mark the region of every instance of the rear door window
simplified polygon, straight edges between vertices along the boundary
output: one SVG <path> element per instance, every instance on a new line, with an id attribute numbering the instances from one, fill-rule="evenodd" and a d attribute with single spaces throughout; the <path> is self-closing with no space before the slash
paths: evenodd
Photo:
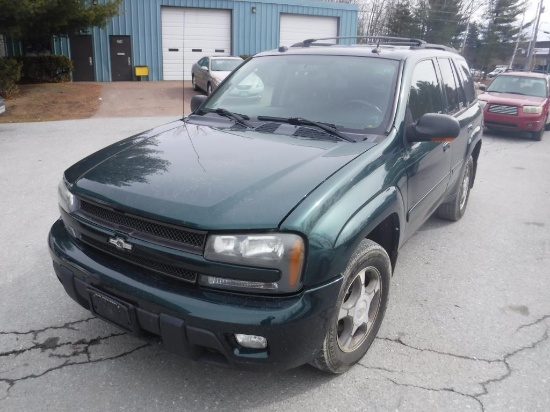
<path id="1" fill-rule="evenodd" d="M 462 107 L 464 103 L 464 99 L 462 98 L 463 92 L 461 86 L 453 69 L 450 59 L 438 59 L 439 64 L 442 76 L 443 84 L 445 91 L 447 111 L 448 114 L 453 114 L 458 112 Z"/>
<path id="2" fill-rule="evenodd" d="M 468 103 L 473 103 L 476 99 L 476 94 L 473 80 L 467 66 L 466 62 L 460 59 L 456 59 L 455 62 L 457 65 L 458 73 L 462 82 L 464 89 L 465 95 Z"/>

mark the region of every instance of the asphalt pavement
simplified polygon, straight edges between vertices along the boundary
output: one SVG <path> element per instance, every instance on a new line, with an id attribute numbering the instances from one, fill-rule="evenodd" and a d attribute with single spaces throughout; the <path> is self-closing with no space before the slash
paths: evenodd
<path id="1" fill-rule="evenodd" d="M 47 230 L 58 217 L 56 188 L 64 169 L 91 152 L 134 133 L 179 117 L 100 118 L 72 121 L 0 125 L 0 377 L 0 411 L 200 411 L 204 410 L 289 411 L 546 411 L 550 410 L 550 179 L 550 131 L 539 142 L 498 134 L 485 134 L 479 162 L 478 174 L 464 218 L 455 224 L 432 218 L 402 248 L 391 286 L 389 307 L 380 333 L 366 357 L 345 375 L 329 376 L 307 366 L 284 372 L 263 374 L 221 369 L 180 358 L 125 334 L 90 315 L 67 296 L 53 272 L 46 242 Z"/>

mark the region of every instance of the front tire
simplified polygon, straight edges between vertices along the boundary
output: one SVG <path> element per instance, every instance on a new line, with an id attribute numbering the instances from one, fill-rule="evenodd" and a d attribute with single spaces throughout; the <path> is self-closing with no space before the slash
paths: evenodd
<path id="1" fill-rule="evenodd" d="M 469 197 L 470 189 L 472 184 L 474 165 L 472 156 L 470 156 L 466 164 L 463 174 L 459 190 L 454 199 L 450 202 L 440 205 L 436 212 L 438 217 L 448 220 L 457 221 L 464 215 Z"/>
<path id="2" fill-rule="evenodd" d="M 343 373 L 349 369 L 363 357 L 371 345 L 379 329 L 385 313 L 388 300 L 390 279 L 392 271 L 390 260 L 386 251 L 378 244 L 365 238 L 359 245 L 350 260 L 344 274 L 344 281 L 337 302 L 337 307 L 331 325 L 326 334 L 321 352 L 311 364 L 320 370 L 335 374 Z"/>
<path id="3" fill-rule="evenodd" d="M 192 75 L 192 87 L 194 91 L 198 91 L 199 90 L 197 86 L 195 77 L 196 76 Z"/>
<path id="4" fill-rule="evenodd" d="M 210 83 L 207 84 L 207 88 L 206 92 L 209 97 L 212 92 L 212 87 Z"/>
<path id="5" fill-rule="evenodd" d="M 536 141 L 541 141 L 545 130 L 545 128 L 544 126 L 541 130 L 534 132 L 531 133 L 532 139 Z"/>

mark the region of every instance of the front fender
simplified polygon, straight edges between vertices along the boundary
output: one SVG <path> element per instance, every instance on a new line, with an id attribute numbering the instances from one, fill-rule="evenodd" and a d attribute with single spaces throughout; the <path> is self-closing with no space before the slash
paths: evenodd
<path id="1" fill-rule="evenodd" d="M 333 247 L 338 248 L 350 243 L 348 248 L 355 249 L 362 239 L 363 239 L 388 217 L 394 214 L 399 218 L 399 229 L 405 225 L 405 212 L 404 201 L 400 191 L 397 187 L 393 186 L 388 188 L 360 208 L 355 215 L 351 217 L 341 231 Z"/>
<path id="2" fill-rule="evenodd" d="M 405 224 L 404 201 L 401 192 L 406 189 L 406 173 L 399 145 L 392 145 L 390 141 L 387 145 L 375 147 L 359 157 L 328 179 L 302 202 L 280 225 L 281 230 L 303 233 L 307 237 L 308 248 L 303 280 L 306 287 L 322 283 L 342 274 L 351 255 L 359 243 L 368 233 L 369 229 L 373 228 L 393 213 L 398 215 L 402 228 Z"/>

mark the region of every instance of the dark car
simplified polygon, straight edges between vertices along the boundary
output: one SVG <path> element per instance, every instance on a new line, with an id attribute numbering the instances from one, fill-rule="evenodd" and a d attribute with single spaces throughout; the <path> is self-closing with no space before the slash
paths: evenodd
<path id="1" fill-rule="evenodd" d="M 285 369 L 308 363 L 331 373 L 342 373 L 363 357 L 380 327 L 387 305 L 391 278 L 401 245 L 435 212 L 445 219 L 458 220 L 464 214 L 475 175 L 481 146 L 482 118 L 466 61 L 452 49 L 409 39 L 376 37 L 356 46 L 318 45 L 313 41 L 256 55 L 231 74 L 211 96 L 194 96 L 189 117 L 129 138 L 90 155 L 66 170 L 59 186 L 60 218 L 53 226 L 48 240 L 56 274 L 70 297 L 97 316 L 137 336 L 162 343 L 169 350 L 196 360 L 246 369 Z M 235 98 L 234 93 L 253 73 L 261 79 L 265 89 L 261 100 Z"/>
<path id="2" fill-rule="evenodd" d="M 505 72 L 497 76 L 487 88 L 481 88 L 486 91 L 479 95 L 478 99 L 483 109 L 484 125 L 489 129 L 520 132 L 529 132 L 534 140 L 540 141 L 549 124 L 549 76 L 543 73 L 529 72 Z"/>

